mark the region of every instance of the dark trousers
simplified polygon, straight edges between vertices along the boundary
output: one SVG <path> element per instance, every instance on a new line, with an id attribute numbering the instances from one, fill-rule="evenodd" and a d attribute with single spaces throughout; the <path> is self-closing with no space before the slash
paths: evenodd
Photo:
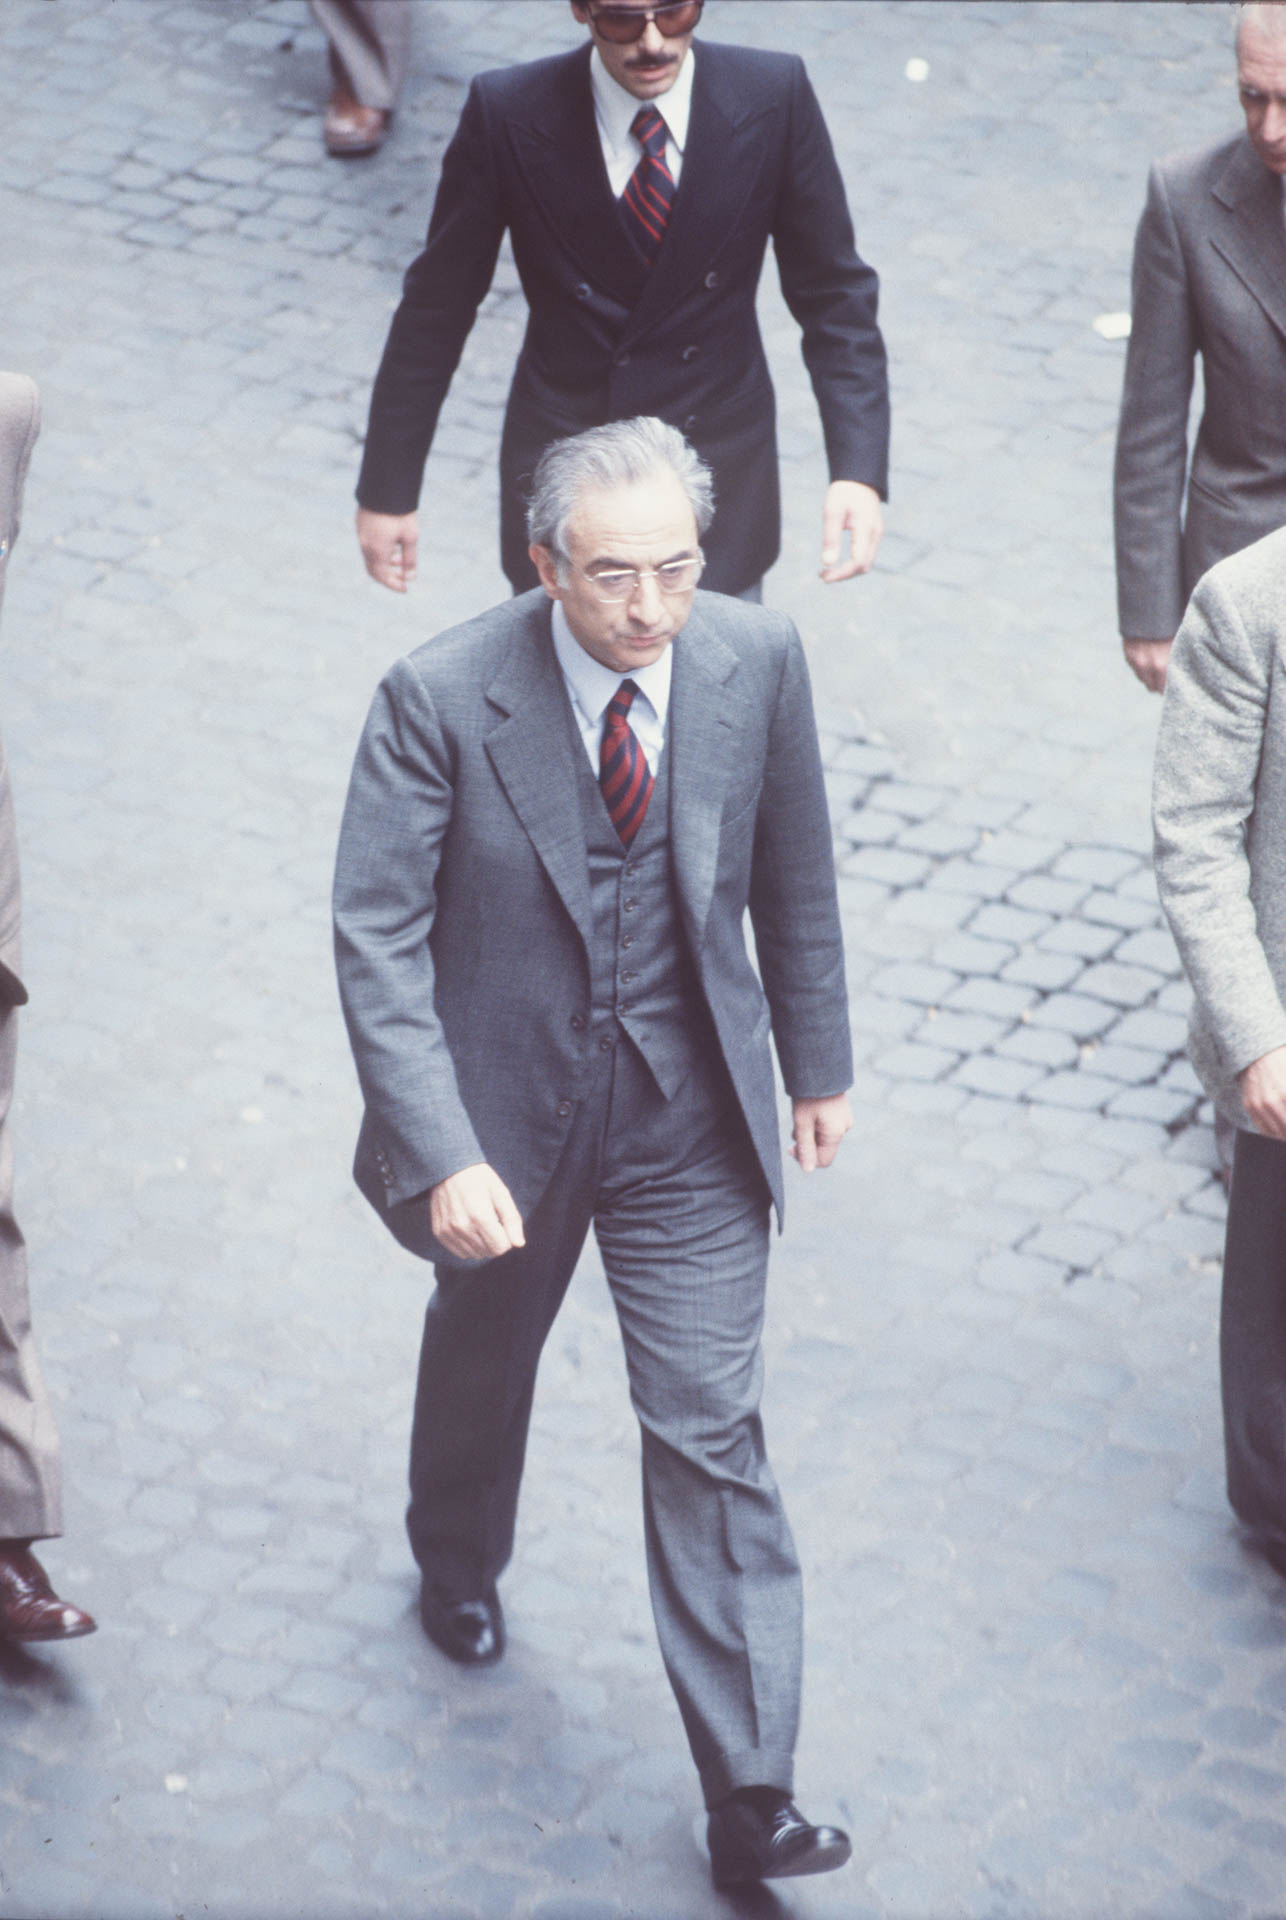
<path id="1" fill-rule="evenodd" d="M 1246 1130 L 1237 1130 L 1226 1235 L 1221 1318 L 1221 1369 L 1228 1493 L 1235 1513 L 1269 1545 L 1286 1551 L 1286 1144 Z"/>
<path id="2" fill-rule="evenodd" d="M 592 1224 L 620 1323 L 632 1400 L 640 1424 L 647 1566 L 657 1637 L 709 1804 L 742 1785 L 791 1787 L 802 1650 L 800 1575 L 788 1526 L 765 1453 L 759 1410 L 769 1203 L 765 1184 L 721 1062 L 704 1057 L 667 1103 L 631 1043 L 610 1023 L 599 1033 L 598 1069 L 551 1185 L 525 1224 L 527 1246 L 476 1268 L 440 1267 L 425 1323 L 412 1438 L 408 1532 L 424 1577 L 452 1598 L 487 1592 L 509 1558 L 538 1359 Z"/>

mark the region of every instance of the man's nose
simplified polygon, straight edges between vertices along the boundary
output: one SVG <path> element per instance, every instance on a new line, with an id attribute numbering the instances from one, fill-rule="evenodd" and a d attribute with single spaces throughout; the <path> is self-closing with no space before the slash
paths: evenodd
<path id="1" fill-rule="evenodd" d="M 629 612 L 632 619 L 641 626 L 652 626 L 659 620 L 662 610 L 660 591 L 654 573 L 646 572 L 641 574 L 629 603 Z"/>
<path id="2" fill-rule="evenodd" d="M 655 19 L 647 19 L 639 44 L 642 51 L 654 58 L 665 52 L 666 44 L 665 36 L 661 33 Z"/>

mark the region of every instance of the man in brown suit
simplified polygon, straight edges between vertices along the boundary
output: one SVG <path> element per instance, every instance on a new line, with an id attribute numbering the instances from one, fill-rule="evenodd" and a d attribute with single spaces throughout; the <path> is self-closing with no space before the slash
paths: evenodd
<path id="1" fill-rule="evenodd" d="M 31 1326 L 24 1241 L 12 1211 L 13 1159 L 8 1120 L 13 1088 L 17 1035 L 16 1009 L 29 998 L 21 977 L 18 856 L 8 769 L 0 746 L 0 1639 L 27 1641 L 66 1639 L 94 1631 L 95 1623 L 87 1613 L 58 1599 L 31 1548 L 32 1541 L 61 1533 L 61 1483 L 57 1432 L 35 1349 Z M 0 596 L 2 600 L 8 556 L 18 531 L 23 483 L 40 422 L 37 389 L 25 376 L 0 372 Z"/>
<path id="2" fill-rule="evenodd" d="M 1194 583 L 1214 564 L 1286 522 L 1286 5 L 1268 2 L 1239 9 L 1236 69 L 1246 131 L 1212 148 L 1167 159 L 1154 166 L 1135 244 L 1130 338 L 1117 443 L 1114 502 L 1120 634 L 1128 663 L 1147 688 L 1162 691 L 1172 641 Z M 1187 430 L 1195 360 L 1203 360 L 1204 408 L 1189 469 Z"/>

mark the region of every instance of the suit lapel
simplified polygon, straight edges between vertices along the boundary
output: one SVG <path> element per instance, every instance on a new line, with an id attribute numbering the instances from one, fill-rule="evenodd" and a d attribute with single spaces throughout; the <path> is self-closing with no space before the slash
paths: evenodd
<path id="1" fill-rule="evenodd" d="M 624 228 L 608 181 L 594 109 L 589 70 L 590 42 L 557 67 L 553 84 L 529 112 L 512 116 L 506 125 L 514 156 L 528 186 L 548 221 L 589 282 L 610 292 L 624 305 L 633 307 L 648 279 L 648 269 Z"/>
<path id="2" fill-rule="evenodd" d="M 1220 222 L 1211 236 L 1211 244 L 1256 298 L 1279 331 L 1286 336 L 1286 246 L 1281 181 L 1260 162 L 1247 137 L 1236 146 L 1227 167 L 1213 189 L 1214 196 L 1232 216 Z"/>
<path id="3" fill-rule="evenodd" d="M 739 751 L 744 704 L 731 683 L 737 656 L 697 607 L 675 642 L 667 736 L 670 764 L 669 777 L 671 858 L 680 902 L 693 955 L 701 951 L 716 878 L 723 802 Z"/>
<path id="4" fill-rule="evenodd" d="M 739 101 L 725 71 L 725 48 L 699 45 L 693 51 L 695 62 L 689 130 L 677 192 L 662 246 L 638 298 L 624 336 L 626 340 L 642 334 L 686 294 L 695 281 L 705 274 L 723 239 L 741 227 L 743 213 L 756 188 L 770 144 L 764 137 L 763 118 L 777 110 L 773 104 L 747 106 Z"/>
<path id="5" fill-rule="evenodd" d="M 483 742 L 497 776 L 550 879 L 589 951 L 593 935 L 584 827 L 580 809 L 574 741 L 566 693 L 549 630 L 549 602 L 544 603 L 516 637 L 511 655 L 485 696 L 502 717 Z"/>

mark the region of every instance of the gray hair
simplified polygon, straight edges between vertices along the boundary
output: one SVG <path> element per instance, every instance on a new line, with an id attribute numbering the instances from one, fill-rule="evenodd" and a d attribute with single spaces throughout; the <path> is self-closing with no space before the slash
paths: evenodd
<path id="1" fill-rule="evenodd" d="M 1235 41 L 1239 52 L 1244 28 L 1253 28 L 1273 40 L 1286 39 L 1286 4 L 1281 0 L 1246 0 L 1236 11 Z"/>
<path id="2" fill-rule="evenodd" d="M 678 479 L 692 508 L 699 533 L 704 533 L 714 516 L 714 490 L 712 472 L 677 429 L 650 415 L 608 423 L 551 443 L 536 465 L 527 513 L 528 540 L 565 559 L 567 527 L 585 492 L 591 488 L 612 489 L 670 472 Z"/>

